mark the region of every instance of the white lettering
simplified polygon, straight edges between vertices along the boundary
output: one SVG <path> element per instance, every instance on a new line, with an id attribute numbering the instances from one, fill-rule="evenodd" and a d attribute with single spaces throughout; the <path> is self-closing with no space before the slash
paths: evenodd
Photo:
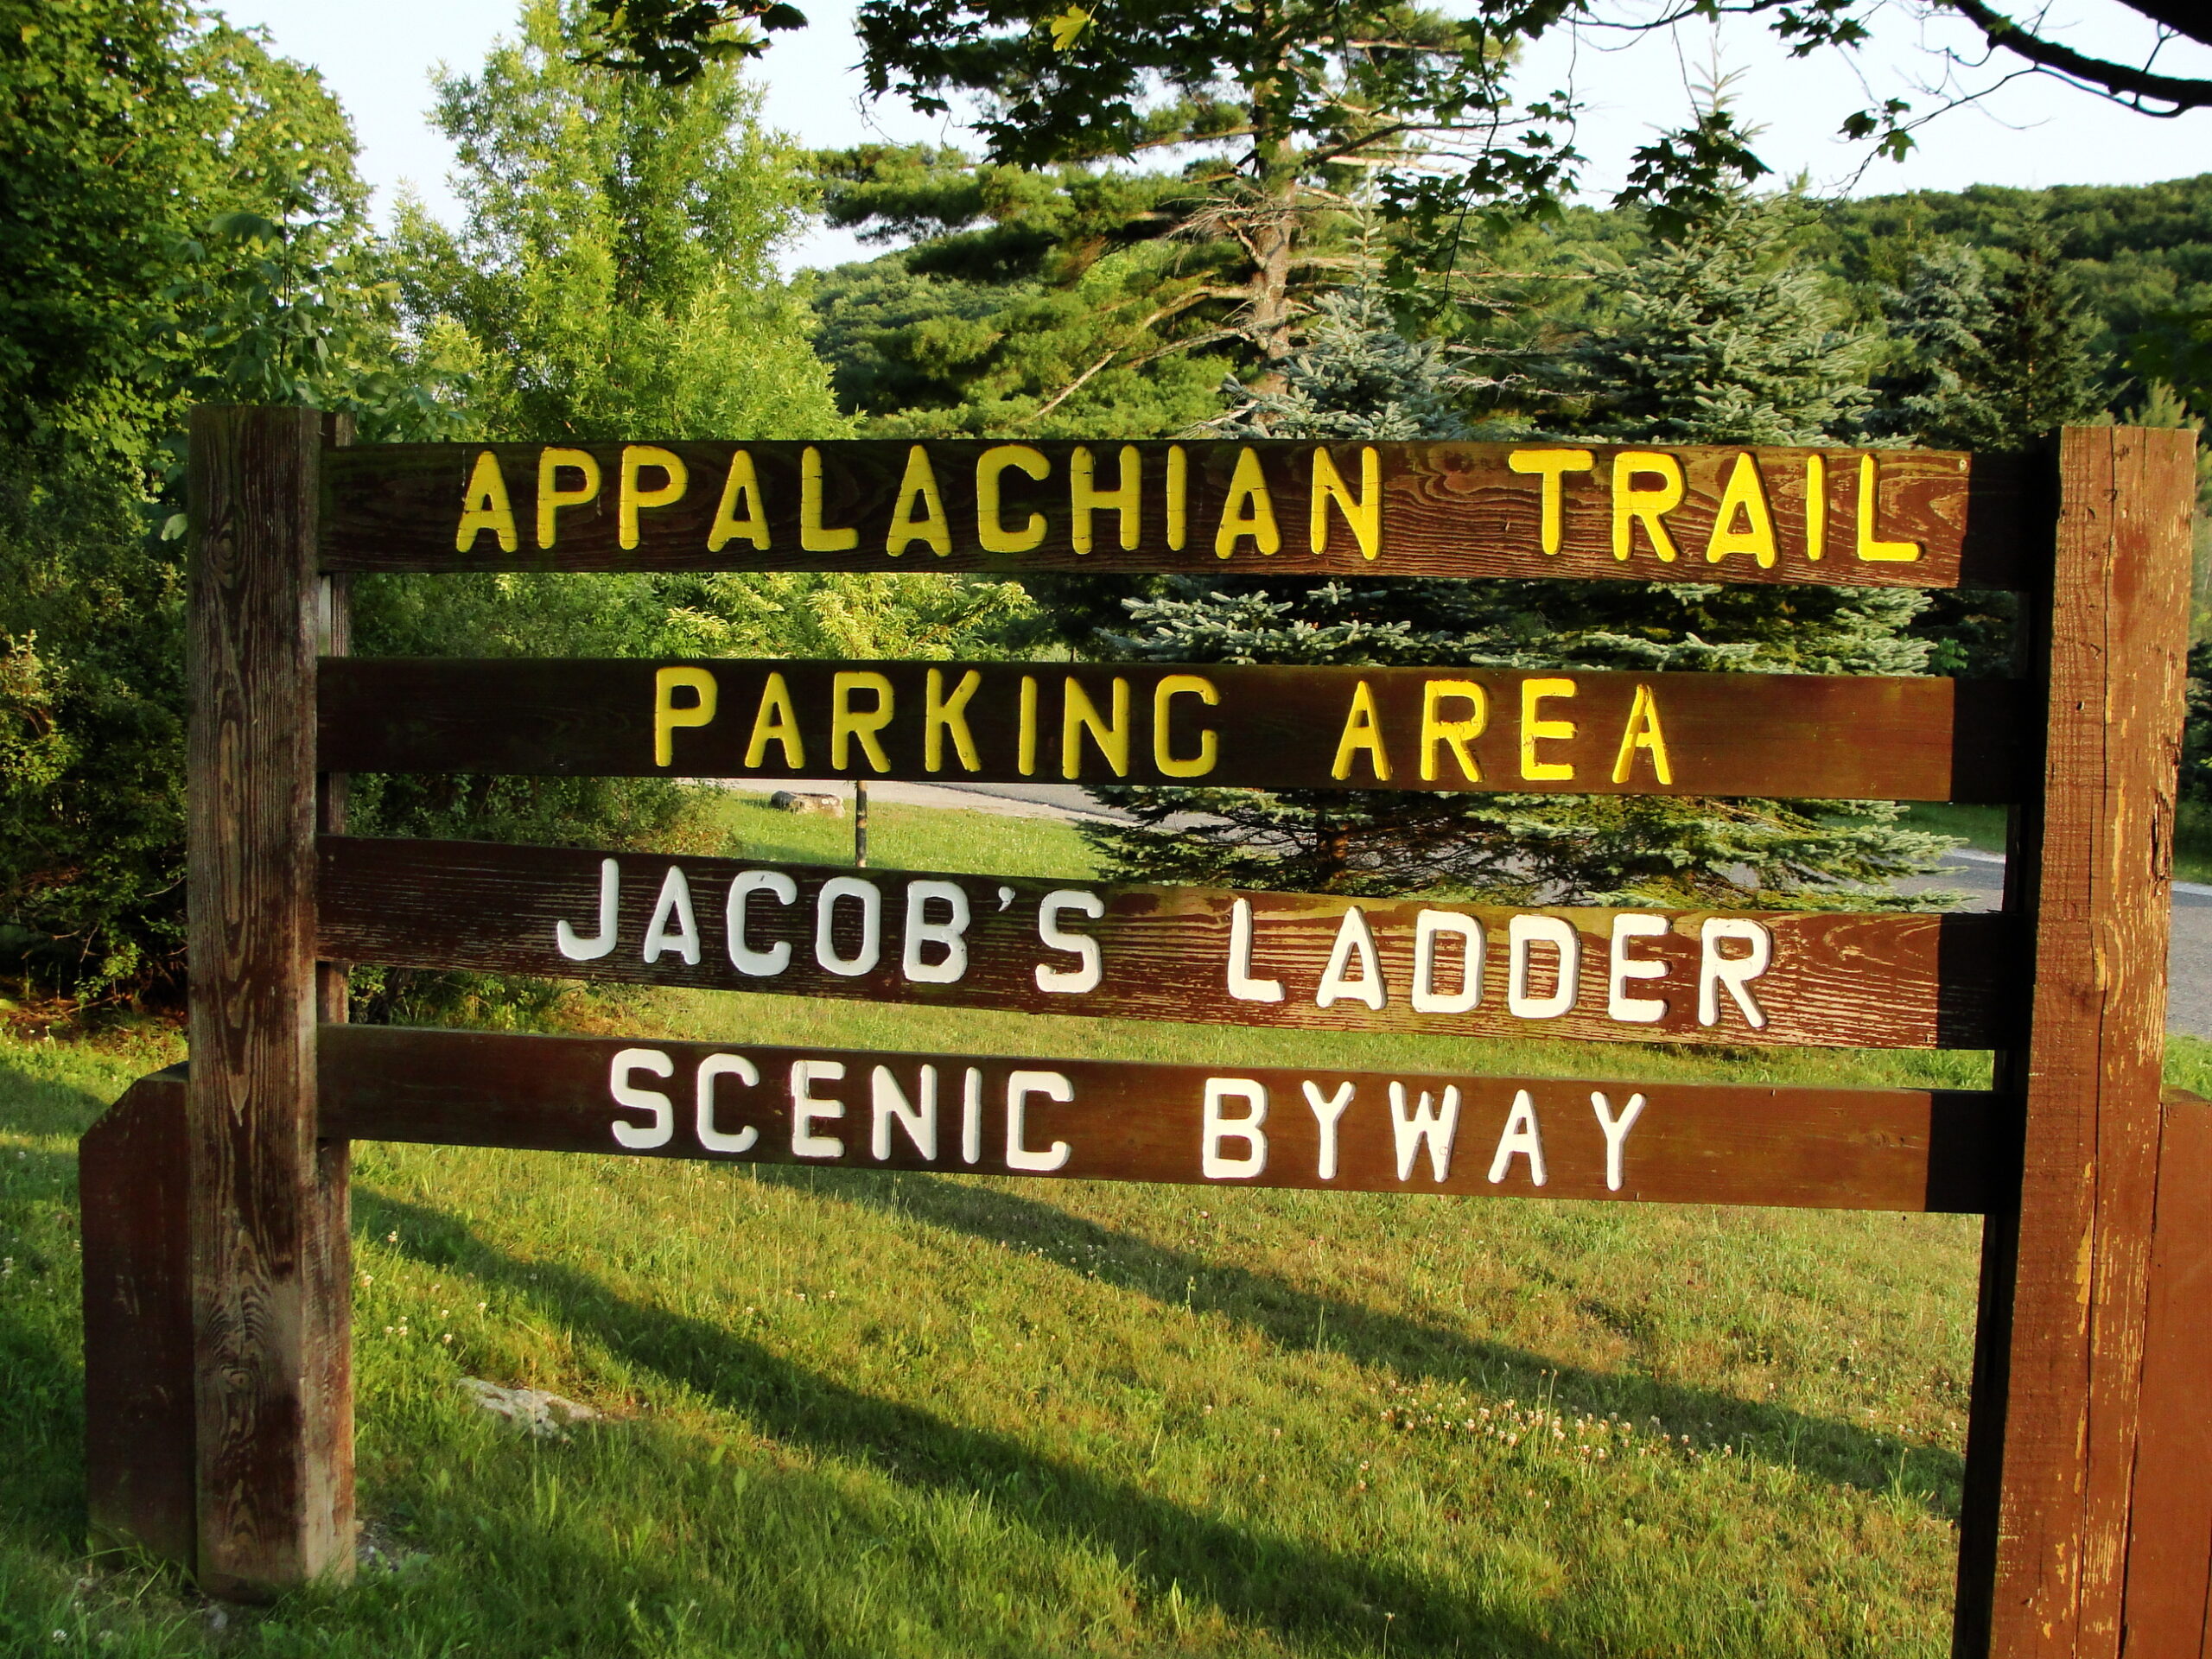
<path id="1" fill-rule="evenodd" d="M 676 950 L 688 964 L 696 965 L 701 961 L 702 947 L 688 881 L 680 867 L 671 865 L 667 872 L 644 940 L 643 960 L 651 964 L 667 950 Z M 667 925 L 672 919 L 678 925 L 672 932 Z"/>
<path id="2" fill-rule="evenodd" d="M 1048 1173 L 1065 1166 L 1071 1154 L 1067 1142 L 1056 1141 L 1041 1152 L 1025 1147 L 1026 1104 L 1028 1096 L 1037 1094 L 1063 1103 L 1073 1100 L 1072 1083 L 1062 1074 L 1050 1071 L 1017 1071 L 1009 1074 L 1007 1088 L 1006 1163 L 1009 1169 L 1031 1173 Z"/>
<path id="3" fill-rule="evenodd" d="M 843 1117 L 846 1109 L 842 1101 L 816 1098 L 810 1090 L 816 1082 L 836 1082 L 845 1077 L 845 1065 L 839 1061 L 799 1060 L 791 1065 L 789 1090 L 791 1103 L 791 1152 L 795 1157 L 828 1159 L 842 1157 L 844 1145 L 838 1137 L 813 1134 L 813 1123 Z"/>
<path id="4" fill-rule="evenodd" d="M 1532 1184 L 1540 1187 L 1547 1183 L 1547 1171 L 1535 1104 L 1528 1090 L 1517 1090 L 1487 1176 L 1491 1184 L 1501 1184 L 1509 1173 L 1511 1160 L 1516 1155 L 1527 1158 Z"/>
<path id="5" fill-rule="evenodd" d="M 1261 1128 L 1268 1115 L 1268 1092 L 1262 1084 L 1249 1079 L 1208 1077 L 1204 1087 L 1201 1172 L 1206 1179 L 1247 1179 L 1262 1174 L 1267 1164 L 1268 1141 Z M 1222 1154 L 1223 1141 L 1243 1140 L 1247 1149 L 1243 1155 L 1233 1158 Z M 1236 1118 L 1225 1117 L 1221 1110 L 1224 1101 L 1241 1100 L 1249 1109 Z"/>
<path id="6" fill-rule="evenodd" d="M 618 1106 L 652 1113 L 654 1122 L 645 1128 L 618 1121 L 612 1125 L 613 1137 L 623 1147 L 645 1149 L 665 1145 L 672 1138 L 673 1109 L 668 1095 L 635 1086 L 629 1080 L 633 1071 L 643 1071 L 664 1078 L 673 1075 L 674 1065 L 669 1055 L 660 1051 L 635 1047 L 620 1050 L 613 1058 L 610 1071 L 610 1091 Z"/>
<path id="7" fill-rule="evenodd" d="M 1615 916 L 1611 934 L 1608 982 L 1608 1014 L 1613 1020 L 1631 1023 L 1654 1023 L 1662 1019 L 1669 1007 L 1665 999 L 1632 996 L 1628 989 L 1631 981 L 1662 978 L 1669 972 L 1666 962 L 1630 957 L 1627 950 L 1631 939 L 1665 937 L 1670 930 L 1666 918 L 1652 914 L 1624 913 Z"/>
<path id="8" fill-rule="evenodd" d="M 1432 1107 L 1430 1093 L 1423 1090 L 1410 1116 L 1408 1112 L 1408 1091 L 1403 1084 L 1394 1081 L 1388 1086 L 1395 1146 L 1397 1178 L 1402 1182 L 1408 1180 L 1422 1145 L 1426 1142 L 1434 1180 L 1440 1183 L 1446 1179 L 1461 1104 L 1459 1091 L 1454 1085 L 1443 1089 L 1440 1113 Z"/>
<path id="9" fill-rule="evenodd" d="M 580 938 L 565 918 L 556 922 L 556 944 L 562 955 L 570 960 L 583 961 L 598 959 L 610 954 L 615 947 L 619 893 L 619 862 L 608 857 L 601 863 L 596 936 L 589 938 Z"/>
<path id="10" fill-rule="evenodd" d="M 1228 970 L 1228 990 L 1233 999 L 1274 1003 L 1283 1001 L 1284 989 L 1280 981 L 1254 978 L 1251 974 L 1254 925 L 1253 912 L 1249 900 L 1242 898 L 1233 899 Z"/>
<path id="11" fill-rule="evenodd" d="M 888 1067 L 878 1065 L 870 1073 L 873 1119 L 871 1151 L 878 1161 L 887 1161 L 891 1154 L 891 1126 L 894 1118 L 925 1160 L 934 1161 L 937 1156 L 938 1079 L 938 1068 L 925 1064 L 919 1068 L 920 1105 L 918 1109 L 906 1098 Z"/>
<path id="12" fill-rule="evenodd" d="M 1058 925 L 1061 914 L 1073 911 L 1095 919 L 1104 914 L 1104 903 L 1096 894 L 1077 890 L 1057 890 L 1047 894 L 1039 905 L 1038 925 L 1039 938 L 1048 949 L 1076 954 L 1082 965 L 1072 970 L 1056 969 L 1039 963 L 1034 970 L 1035 983 L 1045 992 L 1058 994 L 1081 994 L 1096 990 L 1103 979 L 1100 946 L 1092 937 L 1066 932 Z"/>
<path id="13" fill-rule="evenodd" d="M 964 934 L 970 920 L 969 903 L 963 889 L 956 883 L 936 880 L 916 880 L 908 885 L 901 972 L 910 982 L 955 983 L 963 976 L 969 962 Z M 950 912 L 949 920 L 933 923 L 927 919 L 927 906 L 933 900 L 947 905 Z M 930 944 L 942 945 L 945 955 L 934 963 L 924 960 L 923 946 Z"/>
<path id="14" fill-rule="evenodd" d="M 1606 1183 L 1610 1191 L 1620 1191 L 1624 1181 L 1624 1143 L 1629 1132 L 1646 1106 L 1646 1097 L 1639 1092 L 1630 1096 L 1618 1117 L 1613 1115 L 1608 1096 L 1593 1090 L 1590 1098 L 1601 1128 L 1606 1143 Z"/>
<path id="15" fill-rule="evenodd" d="M 791 944 L 779 941 L 763 952 L 751 947 L 746 938 L 747 901 L 753 892 L 766 892 L 774 896 L 779 904 L 787 906 L 797 901 L 797 887 L 791 878 L 779 871 L 745 871 L 733 880 L 727 896 L 725 913 L 728 952 L 733 965 L 751 976 L 770 977 L 785 972 L 791 958 Z"/>
<path id="16" fill-rule="evenodd" d="M 1560 917 L 1522 914 L 1513 917 L 1509 924 L 1508 1009 L 1512 1016 L 1523 1019 L 1550 1019 L 1565 1014 L 1575 1005 L 1579 972 L 1579 937 L 1571 925 Z M 1541 997 L 1530 992 L 1533 946 L 1548 944 L 1556 955 L 1557 982 L 1553 992 Z"/>
<path id="17" fill-rule="evenodd" d="M 1372 933 L 1362 909 L 1356 905 L 1348 908 L 1340 924 L 1329 959 L 1315 994 L 1316 1006 L 1325 1008 L 1340 1000 L 1354 1000 L 1378 1011 L 1385 1006 L 1386 996 Z M 1359 972 L 1356 978 L 1347 975 L 1356 958 Z"/>
<path id="18" fill-rule="evenodd" d="M 1310 1080 L 1302 1083 L 1303 1095 L 1316 1120 L 1319 1132 L 1318 1179 L 1332 1181 L 1338 1173 L 1338 1123 L 1355 1095 L 1355 1085 L 1349 1081 L 1340 1084 L 1332 1096 L 1325 1099 L 1317 1085 Z"/>
<path id="19" fill-rule="evenodd" d="M 980 1161 L 982 1141 L 982 1109 L 983 1074 L 978 1067 L 967 1067 L 963 1074 L 962 1135 L 962 1160 L 972 1166 Z"/>
<path id="20" fill-rule="evenodd" d="M 1763 1029 L 1769 1021 L 1749 990 L 1749 982 L 1763 975 L 1771 963 L 1771 936 L 1767 927 L 1747 918 L 1709 918 L 1702 925 L 1700 934 L 1702 949 L 1699 980 L 1699 1020 L 1701 1026 L 1711 1027 L 1719 1022 L 1719 989 L 1723 984 L 1752 1029 Z M 1739 942 L 1749 948 L 1743 957 L 1725 957 L 1719 949 L 1723 941 Z"/>
<path id="21" fill-rule="evenodd" d="M 825 971 L 853 978 L 871 972 L 880 962 L 881 942 L 881 893 L 873 883 L 854 877 L 836 877 L 823 884 L 817 901 L 815 952 L 817 963 Z M 836 954 L 834 936 L 834 920 L 837 902 L 847 898 L 859 901 L 861 917 L 860 945 L 854 956 L 846 958 Z"/>
<path id="22" fill-rule="evenodd" d="M 1423 909 L 1417 915 L 1411 1006 L 1418 1013 L 1454 1014 L 1468 1012 L 1480 1003 L 1484 968 L 1484 939 L 1480 922 L 1456 912 Z M 1446 995 L 1434 989 L 1438 939 L 1449 933 L 1463 941 L 1462 984 L 1458 991 Z"/>
<path id="23" fill-rule="evenodd" d="M 696 1134 L 700 1145 L 708 1151 L 741 1154 L 750 1149 L 758 1140 L 757 1130 L 750 1124 L 732 1134 L 719 1130 L 715 1121 L 715 1084 L 718 1076 L 736 1075 L 747 1087 L 757 1086 L 760 1080 L 756 1069 L 744 1056 L 715 1053 L 702 1062 L 696 1074 Z"/>

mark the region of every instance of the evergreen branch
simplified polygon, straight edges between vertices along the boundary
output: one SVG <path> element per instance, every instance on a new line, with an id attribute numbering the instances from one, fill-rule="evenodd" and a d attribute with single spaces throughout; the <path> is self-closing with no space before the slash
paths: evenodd
<path id="1" fill-rule="evenodd" d="M 1121 365 L 1135 369 L 1174 353 L 1243 335 L 1246 331 L 1236 328 L 1219 328 L 1184 340 L 1174 342 L 1128 359 Z M 1114 364 L 1120 353 L 1118 346 L 1084 372 L 1020 423 L 1025 426 L 1044 418 L 1096 375 Z"/>

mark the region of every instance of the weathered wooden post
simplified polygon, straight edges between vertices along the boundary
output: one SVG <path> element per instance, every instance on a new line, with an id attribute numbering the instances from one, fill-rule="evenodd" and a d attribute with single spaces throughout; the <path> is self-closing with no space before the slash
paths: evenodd
<path id="1" fill-rule="evenodd" d="M 315 1052 L 319 998 L 315 944 L 315 669 L 318 649 L 338 620 L 316 564 L 322 419 L 312 410 L 203 408 L 193 413 L 189 483 L 192 522 L 188 636 L 192 699 L 188 793 L 191 1067 L 188 1086 L 189 1247 L 195 1376 L 198 1580 L 213 1593 L 251 1597 L 352 1571 L 353 1534 L 346 1145 L 318 1137 Z"/>

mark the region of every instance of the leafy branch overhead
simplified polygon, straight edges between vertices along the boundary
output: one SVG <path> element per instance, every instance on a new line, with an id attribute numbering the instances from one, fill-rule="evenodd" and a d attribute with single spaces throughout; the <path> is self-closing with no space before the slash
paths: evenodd
<path id="1" fill-rule="evenodd" d="M 1606 45 L 1730 16 L 1758 19 L 1798 58 L 1867 46 L 1882 0 L 1484 0 L 1462 17 L 1402 4 L 1293 0 L 1237 7 L 1188 0 L 863 0 L 857 17 L 871 92 L 898 92 L 926 111 L 944 111 L 956 96 L 975 98 L 991 160 L 1026 166 L 1127 156 L 1168 145 L 1227 145 L 1238 169 L 1265 187 L 1324 168 L 1383 174 L 1387 199 L 1431 243 L 1452 241 L 1470 213 L 1553 212 L 1573 193 L 1586 158 L 1576 148 L 1577 102 L 1563 91 L 1523 99 L 1509 86 L 1509 72 L 1525 47 L 1557 34 Z M 2151 116 L 2212 107 L 2212 78 L 2164 71 L 2158 58 L 2175 40 L 2212 45 L 2212 14 L 2183 0 L 2118 0 L 2153 27 L 2151 45 L 2134 57 L 2084 52 L 2063 41 L 2041 12 L 2023 19 L 1980 0 L 1934 0 L 1929 10 L 1964 23 L 1984 50 L 1975 64 L 1939 46 L 1925 48 L 1942 65 L 1934 108 L 1921 111 L 1905 96 L 1878 96 L 1843 120 L 1843 134 L 1902 158 L 1924 122 L 2018 74 L 2043 74 Z M 705 55 L 760 53 L 764 30 L 798 26 L 791 8 L 750 0 L 592 0 L 616 47 L 600 60 L 679 80 L 696 73 Z M 1770 171 L 1725 109 L 1704 108 L 1633 153 L 1617 202 L 1649 207 L 1662 234 L 1678 234 L 1737 185 Z"/>

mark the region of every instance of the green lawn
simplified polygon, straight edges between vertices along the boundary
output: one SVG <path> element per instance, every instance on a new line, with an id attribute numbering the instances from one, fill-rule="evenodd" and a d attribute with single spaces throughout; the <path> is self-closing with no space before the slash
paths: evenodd
<path id="1" fill-rule="evenodd" d="M 0 1653 L 398 1656 L 1052 1655 L 1940 1655 L 1945 1646 L 1978 1227 L 1967 1218 L 1445 1200 L 718 1166 L 454 1148 L 361 1147 L 355 1206 L 361 1504 L 384 1562 L 353 1587 L 211 1620 L 171 1579 L 122 1558 L 83 1557 L 73 1137 L 130 1077 L 175 1054 L 150 1038 L 0 1048 Z M 1985 1056 L 1809 1054 L 1751 1058 L 1588 1045 L 1414 1044 L 683 994 L 578 1001 L 578 1023 L 658 1033 L 1122 1055 L 1334 1053 L 1390 1065 L 1967 1083 L 1986 1077 Z M 1057 825 L 984 819 L 956 848 L 919 813 L 878 808 L 878 861 L 1081 873 L 1081 846 Z M 532 1440 L 467 1403 L 461 1376 L 549 1388 L 607 1414 L 563 1440 Z M 734 804 L 725 827 L 749 853 L 826 857 L 849 828 Z M 2212 1045 L 2176 1041 L 2177 1080 L 2212 1077 Z"/>

